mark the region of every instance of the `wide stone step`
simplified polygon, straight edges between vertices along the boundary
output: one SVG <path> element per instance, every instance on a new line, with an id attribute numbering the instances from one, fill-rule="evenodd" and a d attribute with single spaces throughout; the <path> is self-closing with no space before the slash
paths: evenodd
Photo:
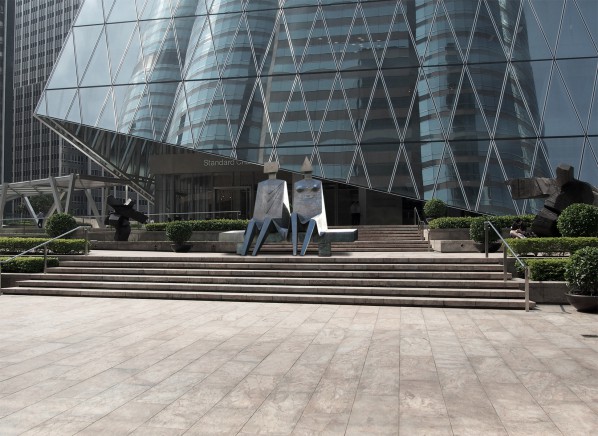
<path id="1" fill-rule="evenodd" d="M 339 270 L 335 271 L 319 270 L 262 269 L 202 269 L 175 268 L 82 268 L 56 267 L 49 270 L 52 278 L 70 280 L 76 279 L 91 280 L 99 276 L 111 279 L 131 275 L 138 275 L 142 281 L 145 277 L 174 276 L 188 276 L 199 277 L 206 276 L 245 277 L 249 276 L 253 277 L 320 278 L 397 279 L 435 279 L 444 280 L 448 279 L 469 280 L 503 280 L 503 271 L 490 272 L 470 271 L 397 271 Z M 508 279 L 512 278 L 509 273 Z"/>
<path id="2" fill-rule="evenodd" d="M 237 301 L 272 302 L 285 302 L 327 304 L 349 304 L 391 306 L 413 306 L 477 308 L 512 309 L 524 309 L 525 305 L 523 299 L 509 298 L 451 298 L 404 296 L 348 295 L 318 294 L 295 294 L 280 292 L 274 293 L 230 292 L 192 292 L 170 291 L 129 290 L 107 289 L 75 289 L 54 287 L 50 288 L 41 288 L 16 287 L 4 289 L 6 294 L 73 296 L 120 298 L 142 298 Z M 530 301 L 530 307 L 535 307 L 534 303 Z"/>

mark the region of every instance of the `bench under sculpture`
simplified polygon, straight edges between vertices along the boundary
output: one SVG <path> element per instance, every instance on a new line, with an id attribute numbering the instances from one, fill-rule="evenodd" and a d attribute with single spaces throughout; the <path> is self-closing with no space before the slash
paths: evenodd
<path id="1" fill-rule="evenodd" d="M 561 212 L 570 205 L 576 203 L 592 204 L 598 206 L 598 190 L 590 184 L 574 178 L 574 170 L 572 166 L 561 163 L 556 169 L 556 178 L 529 178 L 511 179 L 506 182 L 511 188 L 512 199 L 545 198 L 543 207 L 538 213 L 532 223 L 531 231 L 539 237 L 549 237 L 560 236 L 557 227 L 557 220 Z"/>

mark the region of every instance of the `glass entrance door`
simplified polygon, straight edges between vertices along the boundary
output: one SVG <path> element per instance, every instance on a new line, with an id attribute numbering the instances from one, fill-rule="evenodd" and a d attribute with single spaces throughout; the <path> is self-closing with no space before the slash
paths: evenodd
<path id="1" fill-rule="evenodd" d="M 214 188 L 215 202 L 215 218 L 242 219 L 246 219 L 250 218 L 249 214 L 251 210 L 252 195 L 250 187 L 245 186 L 241 187 L 230 187 Z"/>

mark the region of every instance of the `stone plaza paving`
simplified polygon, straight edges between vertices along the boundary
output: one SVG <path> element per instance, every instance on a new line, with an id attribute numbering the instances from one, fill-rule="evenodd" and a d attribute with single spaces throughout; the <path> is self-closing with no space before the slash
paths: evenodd
<path id="1" fill-rule="evenodd" d="M 482 435 L 589 435 L 598 432 L 598 324 L 596 315 L 577 313 L 568 306 L 541 305 L 533 312 L 429 308 L 115 299 L 19 296 L 0 296 L 0 435 L 116 435 L 303 434 Z"/>

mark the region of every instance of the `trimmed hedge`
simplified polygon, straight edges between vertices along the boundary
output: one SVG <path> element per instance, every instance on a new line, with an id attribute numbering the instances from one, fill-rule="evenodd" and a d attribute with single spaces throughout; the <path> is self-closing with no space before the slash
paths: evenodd
<path id="1" fill-rule="evenodd" d="M 565 281 L 565 274 L 566 268 L 569 262 L 569 258 L 555 259 L 547 258 L 549 259 L 526 259 L 525 263 L 527 264 L 530 270 L 530 280 L 537 281 Z M 519 273 L 523 276 L 523 271 L 521 271 L 521 266 L 517 264 Z"/>
<path id="2" fill-rule="evenodd" d="M 437 218 L 432 220 L 428 223 L 430 229 L 466 229 L 470 228 L 471 222 L 475 217 L 445 217 L 443 218 Z"/>
<path id="3" fill-rule="evenodd" d="M 191 224 L 194 231 L 220 231 L 241 230 L 245 230 L 248 224 L 248 220 L 218 219 L 212 220 L 198 220 L 184 221 Z M 167 221 L 162 223 L 152 223 L 146 224 L 146 231 L 166 231 Z"/>
<path id="4" fill-rule="evenodd" d="M 559 216 L 557 222 L 557 227 L 562 236 L 567 237 L 598 237 L 598 207 L 591 205 L 578 203 L 568 206 Z"/>
<path id="5" fill-rule="evenodd" d="M 46 221 L 45 229 L 47 234 L 52 238 L 57 237 L 67 232 L 76 228 L 77 224 L 75 219 L 72 215 L 65 213 L 55 213 L 49 217 Z M 67 238 L 72 237 L 72 233 L 64 237 Z"/>
<path id="6" fill-rule="evenodd" d="M 425 202 L 423 209 L 424 214 L 427 218 L 432 219 L 441 217 L 446 214 L 447 206 L 445 202 L 437 198 L 433 198 Z"/>
<path id="7" fill-rule="evenodd" d="M 484 222 L 487 221 L 491 222 L 497 230 L 509 229 L 513 223 L 517 218 L 521 219 L 525 225 L 529 228 L 536 215 L 523 215 L 519 216 L 515 215 L 505 215 L 503 216 L 490 216 L 476 217 L 472 220 L 470 228 L 470 238 L 476 242 L 480 243 L 484 242 Z M 499 241 L 498 235 L 490 228 L 489 231 L 489 242 Z"/>
<path id="8" fill-rule="evenodd" d="M 587 247 L 598 247 L 598 238 L 584 237 L 575 238 L 563 237 L 556 237 L 552 238 L 541 238 L 509 239 L 508 243 L 517 255 L 525 255 L 530 254 L 537 255 L 541 254 L 547 256 L 564 256 L 570 253 L 573 253 L 582 248 Z"/>
<path id="9" fill-rule="evenodd" d="M 49 239 L 43 238 L 30 238 L 2 237 L 0 240 L 0 253 L 11 254 L 18 254 L 43 243 Z M 59 239 L 48 244 L 48 252 L 54 254 L 83 254 L 85 250 L 85 239 Z M 43 253 L 43 246 L 35 251 L 35 253 Z"/>
<path id="10" fill-rule="evenodd" d="M 22 257 L 14 259 L 8 262 L 4 263 L 7 257 L 1 257 L 0 261 L 2 261 L 2 272 L 9 273 L 43 273 L 44 261 L 43 257 Z M 47 267 L 56 267 L 60 264 L 58 258 L 54 257 L 47 257 Z"/>

